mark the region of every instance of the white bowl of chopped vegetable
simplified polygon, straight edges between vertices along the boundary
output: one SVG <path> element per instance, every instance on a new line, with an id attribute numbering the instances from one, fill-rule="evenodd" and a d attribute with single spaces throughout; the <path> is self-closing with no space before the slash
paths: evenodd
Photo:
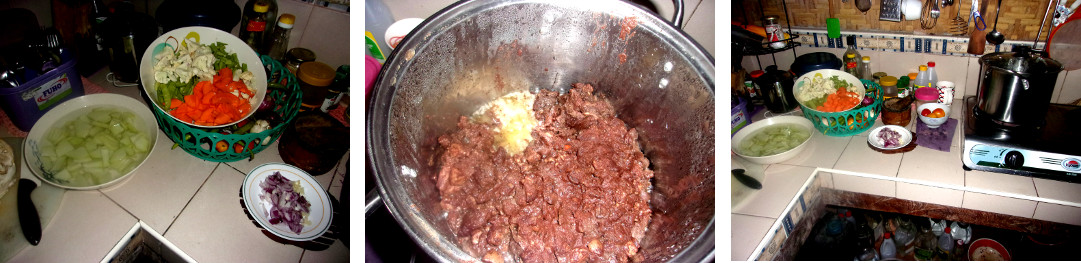
<path id="1" fill-rule="evenodd" d="M 732 152 L 752 162 L 760 164 L 770 164 L 785 161 L 797 155 L 806 148 L 815 132 L 814 126 L 808 119 L 798 116 L 780 116 L 757 121 L 743 128 L 732 137 Z"/>
<path id="2" fill-rule="evenodd" d="M 797 101 L 808 110 L 820 112 L 835 112 L 846 111 L 856 107 L 861 104 L 865 96 L 866 88 L 858 78 L 850 74 L 843 71 L 831 69 L 821 69 L 806 73 L 796 79 L 793 89 L 793 93 L 796 97 Z M 856 103 L 839 110 L 833 110 L 821 111 L 817 109 L 826 103 L 830 95 L 837 93 L 837 88 L 844 86 L 848 92 L 854 93 Z"/>
<path id="3" fill-rule="evenodd" d="M 140 63 L 140 75 L 143 89 L 156 107 L 176 121 L 200 128 L 217 128 L 232 125 L 252 116 L 267 94 L 267 78 L 259 55 L 238 38 L 227 32 L 208 27 L 183 27 L 168 32 L 155 39 L 144 53 Z M 199 82 L 210 82 L 209 88 L 202 88 Z M 221 68 L 228 68 L 227 73 L 222 72 Z"/>
<path id="4" fill-rule="evenodd" d="M 61 104 L 44 114 L 30 130 L 24 142 L 23 152 L 26 163 L 33 174 L 47 183 L 63 188 L 81 190 L 91 190 L 109 186 L 125 180 L 140 166 L 144 163 L 157 142 L 158 131 L 157 122 L 145 104 L 131 97 L 114 94 L 93 94 L 74 98 Z"/>

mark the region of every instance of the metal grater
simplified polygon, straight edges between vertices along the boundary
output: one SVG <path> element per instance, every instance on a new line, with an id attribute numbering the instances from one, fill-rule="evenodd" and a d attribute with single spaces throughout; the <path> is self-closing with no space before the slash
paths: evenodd
<path id="1" fill-rule="evenodd" d="M 879 20 L 889 21 L 900 22 L 902 13 L 901 12 L 901 0 L 881 0 L 881 6 Z"/>

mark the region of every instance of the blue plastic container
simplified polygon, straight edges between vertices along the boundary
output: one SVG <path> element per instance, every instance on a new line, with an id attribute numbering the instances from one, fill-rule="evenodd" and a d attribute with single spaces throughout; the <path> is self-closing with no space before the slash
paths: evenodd
<path id="1" fill-rule="evenodd" d="M 0 89 L 0 105 L 18 129 L 25 131 L 29 131 L 41 116 L 54 107 L 65 101 L 85 94 L 81 79 L 75 68 L 76 60 L 72 59 L 56 68 L 25 83 L 15 88 L 5 89 Z"/>

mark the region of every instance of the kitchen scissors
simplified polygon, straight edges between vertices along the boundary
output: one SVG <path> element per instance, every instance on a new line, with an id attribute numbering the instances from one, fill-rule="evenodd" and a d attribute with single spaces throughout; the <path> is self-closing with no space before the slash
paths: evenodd
<path id="1" fill-rule="evenodd" d="M 971 16 L 969 22 L 973 22 L 974 20 L 974 25 L 977 30 L 982 31 L 986 28 L 986 24 L 982 16 L 979 11 L 979 5 L 977 0 L 972 0 L 972 9 Z"/>

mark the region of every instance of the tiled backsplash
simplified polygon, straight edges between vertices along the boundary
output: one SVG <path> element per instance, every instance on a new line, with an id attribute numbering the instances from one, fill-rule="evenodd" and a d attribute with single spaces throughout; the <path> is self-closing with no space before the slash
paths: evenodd
<path id="1" fill-rule="evenodd" d="M 942 36 L 893 34 L 873 32 L 844 32 L 841 39 L 828 39 L 824 30 L 793 29 L 792 33 L 799 35 L 800 46 L 791 51 L 785 51 L 770 55 L 752 56 L 745 56 L 741 65 L 748 70 L 763 69 L 776 61 L 780 69 L 788 69 L 797 56 L 815 52 L 826 52 L 835 54 L 840 58 L 845 50 L 844 36 L 853 35 L 857 37 L 856 47 L 862 56 L 871 56 L 872 65 L 871 69 L 875 72 L 885 72 L 892 76 L 901 76 L 917 71 L 918 66 L 931 61 L 936 62 L 936 70 L 940 80 L 954 81 L 957 87 L 955 98 L 976 95 L 980 72 L 979 56 L 967 54 L 968 38 Z M 1081 98 L 1081 74 L 1064 71 L 1059 74 L 1050 102 L 1054 103 L 1069 104 Z M 1015 45 L 1031 46 L 1032 42 L 1008 41 L 1000 45 L 986 45 L 985 54 L 1001 51 L 1008 51 Z M 1036 48 L 1042 48 L 1042 41 Z"/>

